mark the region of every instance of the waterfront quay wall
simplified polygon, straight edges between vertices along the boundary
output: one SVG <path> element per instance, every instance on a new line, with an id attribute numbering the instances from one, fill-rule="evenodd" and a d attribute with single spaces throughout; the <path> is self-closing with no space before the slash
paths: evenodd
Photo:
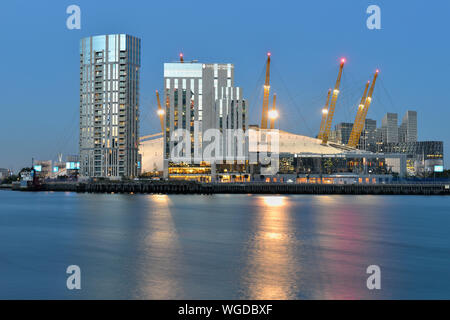
<path id="1" fill-rule="evenodd" d="M 379 194 L 404 195 L 450 195 L 450 186 L 443 184 L 350 184 L 346 185 L 330 184 L 300 184 L 278 183 L 209 183 L 187 182 L 155 181 L 134 181 L 132 182 L 105 182 L 83 183 L 49 183 L 41 186 L 40 191 L 63 191 L 97 193 L 141 193 L 148 194 L 152 193 L 161 194 L 218 194 L 222 193 L 227 194 L 354 194 L 370 194 L 375 195 Z"/>

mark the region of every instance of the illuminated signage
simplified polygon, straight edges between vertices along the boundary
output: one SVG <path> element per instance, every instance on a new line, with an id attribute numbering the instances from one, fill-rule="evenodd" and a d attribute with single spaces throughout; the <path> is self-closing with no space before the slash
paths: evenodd
<path id="1" fill-rule="evenodd" d="M 434 168 L 434 172 L 442 172 L 444 171 L 444 167 L 440 165 L 435 165 Z"/>
<path id="2" fill-rule="evenodd" d="M 41 172 L 42 170 L 42 166 L 40 165 L 36 165 L 33 167 L 36 172 Z"/>
<path id="3" fill-rule="evenodd" d="M 66 165 L 66 169 L 69 170 L 76 170 L 80 169 L 80 162 L 67 162 Z"/>
<path id="4" fill-rule="evenodd" d="M 56 165 L 54 168 L 53 166 L 53 172 L 55 173 L 59 171 L 59 169 Z"/>

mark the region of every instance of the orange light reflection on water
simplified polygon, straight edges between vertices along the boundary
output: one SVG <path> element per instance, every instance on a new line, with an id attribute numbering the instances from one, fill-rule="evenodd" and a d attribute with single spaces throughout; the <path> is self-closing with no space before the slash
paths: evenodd
<path id="1" fill-rule="evenodd" d="M 296 261 L 296 254 L 294 251 L 296 240 L 294 234 L 294 230 L 291 224 L 292 220 L 290 209 L 290 204 L 288 198 L 283 196 L 262 196 L 256 198 L 256 205 L 259 209 L 257 218 L 254 225 L 254 229 L 248 242 L 247 251 L 247 266 L 242 279 L 244 290 L 244 298 L 253 299 L 292 299 L 296 297 L 298 289 L 297 286 L 297 273 L 299 265 Z"/>
<path id="2" fill-rule="evenodd" d="M 172 214 L 170 209 L 171 203 L 169 196 L 165 195 L 153 195 L 148 196 L 149 204 L 149 211 L 147 225 L 148 234 L 146 235 L 142 244 L 141 269 L 142 274 L 139 278 L 143 279 L 140 283 L 138 290 L 140 298 L 151 299 L 178 299 L 182 294 L 182 287 L 176 276 L 180 271 L 182 264 L 180 259 L 182 257 L 178 234 L 174 224 Z"/>

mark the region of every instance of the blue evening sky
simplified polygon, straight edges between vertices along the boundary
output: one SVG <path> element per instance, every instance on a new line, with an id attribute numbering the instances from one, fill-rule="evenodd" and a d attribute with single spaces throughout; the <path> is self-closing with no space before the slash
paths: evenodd
<path id="1" fill-rule="evenodd" d="M 85 1 L 73 0 L 69 1 L 4 1 L 0 10 L 1 49 L 0 58 L 1 68 L 0 167 L 19 169 L 30 164 L 32 158 L 43 160 L 56 158 L 57 153 L 78 154 L 79 62 L 79 38 L 100 34 L 127 33 L 142 38 L 141 101 L 141 135 L 159 132 L 154 91 L 163 85 L 163 63 L 176 60 L 180 51 L 184 52 L 186 60 L 195 59 L 204 62 L 230 62 L 235 64 L 235 85 L 242 87 L 250 103 L 250 123 L 258 123 L 260 119 L 264 65 L 267 51 L 272 51 L 273 65 L 271 86 L 277 96 L 281 116 L 278 126 L 282 129 L 305 135 L 316 135 L 320 122 L 320 110 L 325 101 L 327 89 L 335 84 L 340 56 L 347 58 L 334 124 L 341 121 L 353 122 L 357 103 L 363 91 L 364 82 L 371 79 L 376 67 L 381 71 L 368 117 L 377 120 L 379 125 L 385 112 L 398 112 L 400 121 L 407 109 L 418 111 L 419 140 L 444 140 L 446 151 L 450 146 L 450 107 L 449 103 L 450 49 L 449 33 L 450 1 L 405 1 L 356 0 L 326 1 L 194 1 Z M 80 5 L 82 13 L 81 30 L 67 30 L 66 25 L 66 7 L 72 4 Z M 382 30 L 368 30 L 366 26 L 366 8 L 371 4 L 380 5 Z M 450 164 L 447 154 L 446 167 Z"/>

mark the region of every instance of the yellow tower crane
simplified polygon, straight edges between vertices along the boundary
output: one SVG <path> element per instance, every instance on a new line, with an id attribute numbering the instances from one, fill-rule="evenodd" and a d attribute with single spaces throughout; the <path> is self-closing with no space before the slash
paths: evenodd
<path id="1" fill-rule="evenodd" d="M 331 89 L 328 90 L 328 91 L 326 103 L 325 107 L 322 110 L 322 118 L 319 132 L 318 137 L 318 139 L 322 139 L 323 137 L 325 126 L 325 125 L 327 118 L 329 101 L 331 94 Z"/>
<path id="2" fill-rule="evenodd" d="M 341 59 L 341 60 L 339 72 L 334 89 L 332 93 L 332 96 L 330 104 L 327 115 L 327 119 L 322 140 L 322 144 L 326 144 L 328 141 L 329 136 L 333 118 L 336 104 L 339 93 L 339 90 L 342 73 L 345 62 L 345 58 Z"/>
<path id="3" fill-rule="evenodd" d="M 348 146 L 352 147 L 356 147 L 358 144 L 361 134 L 365 121 L 372 99 L 374 88 L 379 72 L 379 70 L 376 70 L 375 74 L 365 101 L 363 111 L 361 116 L 357 123 L 354 124 L 351 135 L 349 141 Z"/>
<path id="4" fill-rule="evenodd" d="M 264 92 L 263 101 L 262 117 L 261 124 L 261 129 L 267 129 L 268 115 L 269 112 L 268 107 L 269 102 L 270 86 L 270 64 L 271 54 L 270 51 L 267 55 L 266 73 L 265 78 Z"/>
<path id="5" fill-rule="evenodd" d="M 368 86 L 369 88 L 370 81 L 367 81 L 360 103 L 358 107 L 357 112 L 355 119 L 350 136 L 349 140 L 347 144 L 349 146 L 350 146 L 352 141 L 353 141 L 357 131 L 358 131 L 358 125 L 361 121 L 361 119 L 364 113 L 364 106 L 367 94 Z"/>
<path id="6" fill-rule="evenodd" d="M 159 94 L 158 90 L 156 90 L 156 95 L 158 106 L 158 108 L 157 113 L 160 119 L 161 129 L 164 134 L 164 115 L 165 113 L 161 106 Z"/>
<path id="7" fill-rule="evenodd" d="M 273 105 L 271 111 L 269 113 L 270 125 L 270 129 L 274 129 L 274 123 L 275 121 L 278 117 L 278 112 L 276 108 L 276 94 L 274 94 L 273 97 Z"/>

